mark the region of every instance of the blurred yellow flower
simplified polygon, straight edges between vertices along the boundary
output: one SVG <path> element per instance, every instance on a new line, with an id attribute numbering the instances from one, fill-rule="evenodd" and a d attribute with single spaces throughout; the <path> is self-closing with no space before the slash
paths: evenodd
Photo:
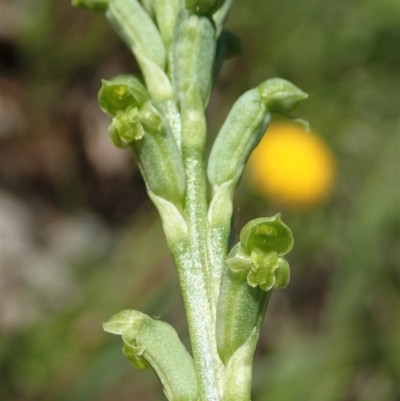
<path id="1" fill-rule="evenodd" d="M 335 176 L 335 160 L 330 150 L 317 134 L 307 131 L 302 125 L 294 123 L 274 123 L 269 128 L 260 143 L 251 156 L 248 167 L 248 176 L 256 191 L 273 201 L 294 207 L 310 207 L 324 202 L 331 193 Z"/>

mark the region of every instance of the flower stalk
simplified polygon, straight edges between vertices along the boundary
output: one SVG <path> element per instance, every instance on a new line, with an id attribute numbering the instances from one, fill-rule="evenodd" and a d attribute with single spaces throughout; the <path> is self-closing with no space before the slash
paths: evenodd
<path id="1" fill-rule="evenodd" d="M 225 57 L 230 57 L 239 47 L 237 38 L 223 31 L 223 23 L 232 4 L 230 0 L 73 0 L 74 5 L 103 12 L 137 59 L 144 79 L 126 75 L 103 81 L 99 96 L 100 108 L 113 118 L 108 132 L 115 146 L 132 149 L 144 179 L 149 196 L 160 214 L 168 246 L 175 263 L 185 305 L 193 354 L 189 354 L 170 325 L 133 310 L 121 311 L 104 324 L 104 330 L 122 336 L 124 353 L 137 368 L 152 368 L 160 379 L 167 399 L 171 401 L 250 401 L 252 361 L 261 326 L 272 290 L 285 287 L 289 280 L 289 263 L 282 257 L 294 246 L 290 229 L 280 220 L 280 215 L 253 220 L 242 229 L 239 243 L 229 249 L 234 192 L 249 156 L 264 134 L 274 111 L 286 115 L 307 95 L 288 81 L 276 78 L 268 80 L 241 96 L 233 106 L 215 141 L 206 166 L 205 151 L 207 129 L 205 113 L 213 82 Z M 211 187 L 211 200 L 207 199 L 207 185 Z"/>

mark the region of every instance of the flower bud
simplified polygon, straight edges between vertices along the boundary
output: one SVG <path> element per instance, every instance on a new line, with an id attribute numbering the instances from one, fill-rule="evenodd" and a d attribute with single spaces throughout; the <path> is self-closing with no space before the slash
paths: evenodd
<path id="1" fill-rule="evenodd" d="M 153 8 L 158 28 L 165 44 L 168 48 L 172 44 L 177 17 L 182 6 L 181 0 L 153 0 Z"/>
<path id="2" fill-rule="evenodd" d="M 214 28 L 212 23 L 208 18 L 195 15 L 190 15 L 187 11 L 181 13 L 178 19 L 176 28 L 173 53 L 174 59 L 174 79 L 177 93 L 177 97 L 180 102 L 186 100 L 186 105 L 190 108 L 197 109 L 197 98 L 200 97 L 203 106 L 207 105 L 212 83 L 212 73 L 214 60 L 215 48 Z M 192 104 L 187 104 L 188 98 L 189 97 L 194 99 L 188 101 Z M 188 95 L 194 89 L 196 93 Z"/>
<path id="3" fill-rule="evenodd" d="M 214 186 L 219 186 L 230 181 L 233 188 L 236 186 L 242 174 L 245 165 L 249 156 L 262 137 L 270 120 L 271 116 L 262 100 L 260 93 L 256 89 L 252 89 L 244 94 L 236 101 L 224 123 L 215 141 L 210 154 L 207 172 L 210 183 Z"/>
<path id="4" fill-rule="evenodd" d="M 288 81 L 276 78 L 265 81 L 256 88 L 245 93 L 236 101 L 224 123 L 213 145 L 208 164 L 208 177 L 214 188 L 228 182 L 234 188 L 239 181 L 248 158 L 261 139 L 266 130 L 271 118 L 270 112 L 274 111 L 286 114 L 302 100 L 306 98 L 306 94 Z"/>

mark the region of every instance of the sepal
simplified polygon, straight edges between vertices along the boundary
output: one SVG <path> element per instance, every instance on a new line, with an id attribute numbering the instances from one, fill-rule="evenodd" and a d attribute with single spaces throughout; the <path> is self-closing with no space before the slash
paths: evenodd
<path id="1" fill-rule="evenodd" d="M 141 107 L 149 98 L 149 93 L 139 79 L 130 75 L 120 75 L 108 80 L 102 80 L 102 86 L 99 92 L 98 97 L 99 105 L 104 112 L 112 116 L 116 115 L 118 111 L 122 111 L 130 107 Z"/>
<path id="2" fill-rule="evenodd" d="M 274 216 L 259 218 L 252 220 L 243 227 L 240 233 L 240 242 L 245 250 L 249 255 L 255 247 L 261 250 L 265 253 L 276 251 L 279 256 L 287 254 L 293 248 L 293 237 L 291 231 L 287 225 L 282 222 L 280 212 Z"/>
<path id="3" fill-rule="evenodd" d="M 197 401 L 198 395 L 197 379 L 193 361 L 186 349 L 179 339 L 175 330 L 168 323 L 153 319 L 147 315 L 134 310 L 125 310 L 115 315 L 103 325 L 104 330 L 113 334 L 121 335 L 124 344 L 123 351 L 136 368 L 152 368 L 159 378 L 163 386 L 167 399 L 171 401 Z"/>

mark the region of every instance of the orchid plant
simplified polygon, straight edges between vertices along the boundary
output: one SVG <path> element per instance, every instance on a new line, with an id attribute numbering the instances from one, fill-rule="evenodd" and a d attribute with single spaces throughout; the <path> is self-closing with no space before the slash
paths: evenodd
<path id="1" fill-rule="evenodd" d="M 74 5 L 102 12 L 133 53 L 143 74 L 141 78 L 125 74 L 103 81 L 98 98 L 101 109 L 112 117 L 109 133 L 114 146 L 130 149 L 136 158 L 150 198 L 160 214 L 169 250 L 174 260 L 185 305 L 193 355 L 188 352 L 171 325 L 135 310 L 122 310 L 104 324 L 104 330 L 122 337 L 124 353 L 136 368 L 152 368 L 160 380 L 168 401 L 250 401 L 253 356 L 266 310 L 272 291 L 287 286 L 290 276 L 289 265 L 284 256 L 292 249 L 293 239 L 290 229 L 282 222 L 280 215 L 252 220 L 241 229 L 239 243 L 231 243 L 231 228 L 233 196 L 248 158 L 266 131 L 273 111 L 291 117 L 290 112 L 307 95 L 288 81 L 277 78 L 269 79 L 243 94 L 235 103 L 217 135 L 207 162 L 205 158 L 206 128 L 205 112 L 213 83 L 224 60 L 237 50 L 239 40 L 222 29 L 233 0 L 73 0 Z M 211 196 L 206 196 L 209 185 Z"/>

